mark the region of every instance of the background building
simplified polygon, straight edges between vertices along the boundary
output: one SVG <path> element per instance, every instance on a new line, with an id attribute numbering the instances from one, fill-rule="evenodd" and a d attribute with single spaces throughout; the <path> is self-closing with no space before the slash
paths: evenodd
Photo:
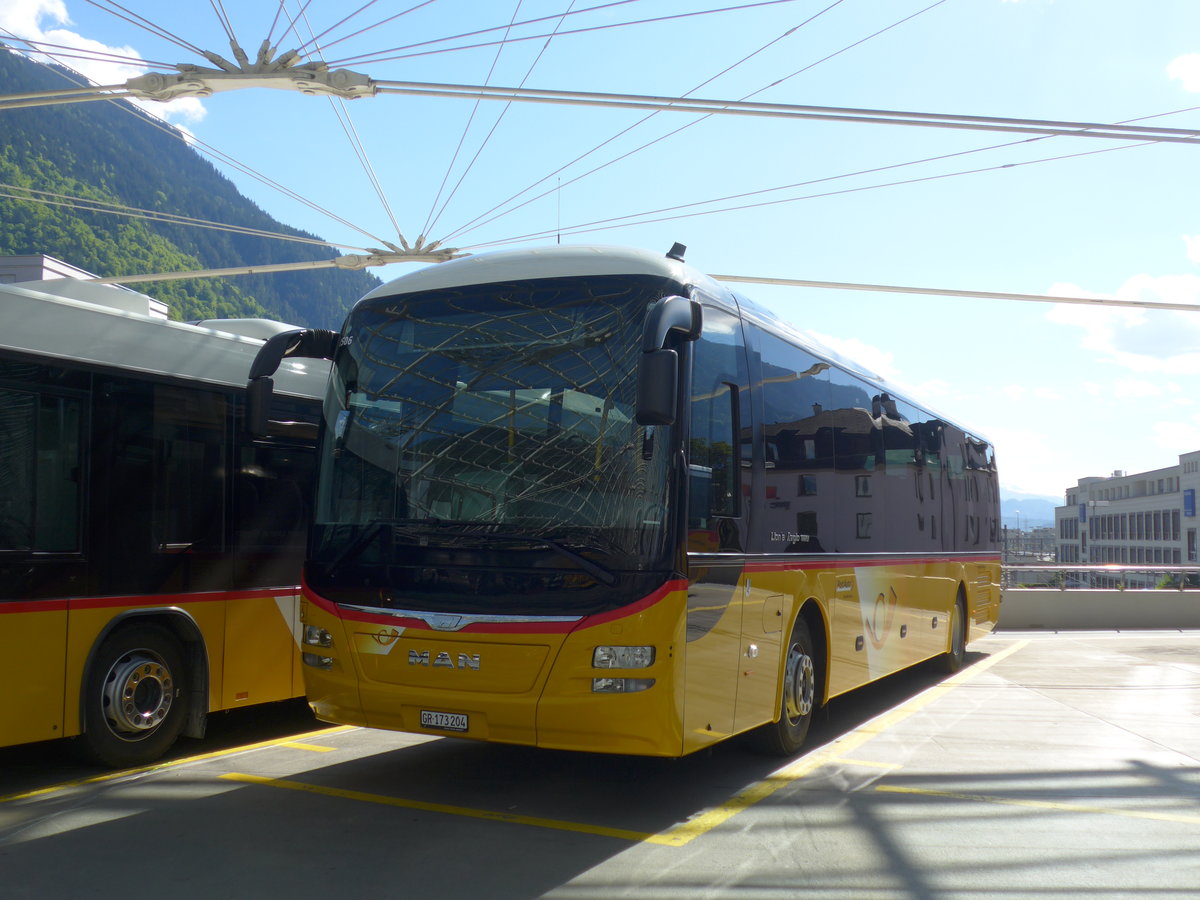
<path id="1" fill-rule="evenodd" d="M 1108 478 L 1086 477 L 1066 491 L 1066 505 L 1054 510 L 1059 564 L 1078 563 L 1092 565 L 1115 564 L 1154 567 L 1193 565 L 1197 563 L 1196 493 L 1200 485 L 1200 450 L 1179 456 L 1179 465 L 1132 475 L 1118 471 Z M 1159 576 L 1148 573 L 1135 581 L 1157 581 Z"/>
<path id="2" fill-rule="evenodd" d="M 26 255 L 0 256 L 0 284 L 15 284 L 66 298 L 99 304 L 164 320 L 168 318 L 168 306 L 161 301 L 122 286 L 97 284 L 90 280 L 98 277 L 92 273 L 42 253 Z"/>

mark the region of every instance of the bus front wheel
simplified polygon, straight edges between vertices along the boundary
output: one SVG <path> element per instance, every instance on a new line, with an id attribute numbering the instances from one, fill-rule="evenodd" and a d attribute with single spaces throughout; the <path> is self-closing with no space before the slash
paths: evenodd
<path id="1" fill-rule="evenodd" d="M 79 740 L 83 755 L 93 762 L 115 767 L 143 765 L 160 757 L 176 740 L 186 719 L 188 691 L 183 649 L 177 639 L 167 630 L 150 624 L 122 627 L 105 639 L 92 661 L 84 686 L 84 731 Z"/>
<path id="2" fill-rule="evenodd" d="M 760 744 L 764 750 L 774 755 L 791 756 L 803 746 L 817 706 L 818 664 L 810 631 L 804 619 L 797 619 L 787 646 L 784 666 L 780 715 L 778 722 L 766 724 L 759 732 Z"/>

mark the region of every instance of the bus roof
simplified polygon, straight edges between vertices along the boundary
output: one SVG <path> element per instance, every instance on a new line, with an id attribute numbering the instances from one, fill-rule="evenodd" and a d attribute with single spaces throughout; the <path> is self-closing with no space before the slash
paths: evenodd
<path id="1" fill-rule="evenodd" d="M 448 288 L 540 278 L 599 275 L 649 275 L 670 278 L 682 284 L 701 284 L 710 292 L 725 292 L 712 279 L 681 261 L 644 250 L 602 245 L 563 245 L 479 254 L 429 266 L 386 283 L 365 296 L 363 300 Z"/>
<path id="2" fill-rule="evenodd" d="M 253 360 L 266 337 L 274 330 L 289 330 L 295 327 L 261 320 L 210 320 L 201 325 L 173 322 L 128 309 L 128 291 L 113 295 L 113 302 L 96 290 L 107 286 L 90 284 L 85 292 L 74 286 L 47 285 L 44 281 L 0 285 L 0 348 L 39 357 L 82 363 L 115 370 L 199 381 L 244 389 Z M 323 360 L 285 361 L 276 376 L 276 389 L 282 394 L 314 398 L 323 397 L 329 364 Z"/>
<path id="3" fill-rule="evenodd" d="M 976 430 L 968 428 L 924 404 L 913 400 L 910 392 L 889 382 L 886 378 L 818 341 L 795 325 L 680 260 L 640 249 L 607 245 L 555 245 L 473 255 L 429 266 L 386 283 L 366 295 L 363 301 L 433 290 L 542 278 L 597 275 L 656 275 L 671 279 L 683 285 L 693 285 L 734 308 L 739 308 L 744 318 L 776 334 L 812 354 L 862 379 L 897 398 L 918 406 L 967 432 L 981 437 Z"/>

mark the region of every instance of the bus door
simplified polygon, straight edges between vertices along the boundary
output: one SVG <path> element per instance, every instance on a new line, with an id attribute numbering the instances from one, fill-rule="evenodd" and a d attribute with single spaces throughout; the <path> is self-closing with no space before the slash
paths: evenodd
<path id="1" fill-rule="evenodd" d="M 689 591 L 686 635 L 684 728 L 685 752 L 734 733 L 743 645 L 744 561 L 751 468 L 742 466 L 743 432 L 749 435 L 749 383 L 741 324 L 738 317 L 718 307 L 705 304 L 703 337 L 693 345 L 689 433 L 688 522 Z"/>
<path id="2" fill-rule="evenodd" d="M 4 702 L 0 712 L 0 746 L 63 737 L 68 605 L 65 598 L 85 592 L 86 564 L 82 554 L 83 444 L 85 405 L 81 396 L 53 395 L 35 382 L 50 371 L 37 366 L 0 365 L 0 684 L 4 684 Z"/>
<path id="3" fill-rule="evenodd" d="M 234 590 L 227 605 L 225 629 L 225 664 L 221 701 L 225 707 L 290 698 L 304 692 L 299 653 L 299 598 L 294 586 L 300 581 L 315 462 L 311 448 L 277 441 L 244 442 L 235 448 L 233 519 L 231 529 L 234 554 Z M 274 586 L 274 591 L 241 592 L 255 586 Z"/>

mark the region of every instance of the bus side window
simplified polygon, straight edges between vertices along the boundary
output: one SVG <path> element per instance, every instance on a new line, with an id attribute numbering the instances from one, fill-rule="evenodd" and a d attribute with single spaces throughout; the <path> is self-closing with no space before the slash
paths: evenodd
<path id="1" fill-rule="evenodd" d="M 742 540 L 735 520 L 741 513 L 742 410 L 749 390 L 740 320 L 718 308 L 706 306 L 704 310 L 704 335 L 695 343 L 692 369 L 689 486 L 689 527 L 692 549 L 742 549 Z"/>
<path id="2" fill-rule="evenodd" d="M 81 404 L 75 399 L 0 389 L 0 551 L 11 550 L 58 553 L 77 552 L 80 548 L 80 446 Z"/>

